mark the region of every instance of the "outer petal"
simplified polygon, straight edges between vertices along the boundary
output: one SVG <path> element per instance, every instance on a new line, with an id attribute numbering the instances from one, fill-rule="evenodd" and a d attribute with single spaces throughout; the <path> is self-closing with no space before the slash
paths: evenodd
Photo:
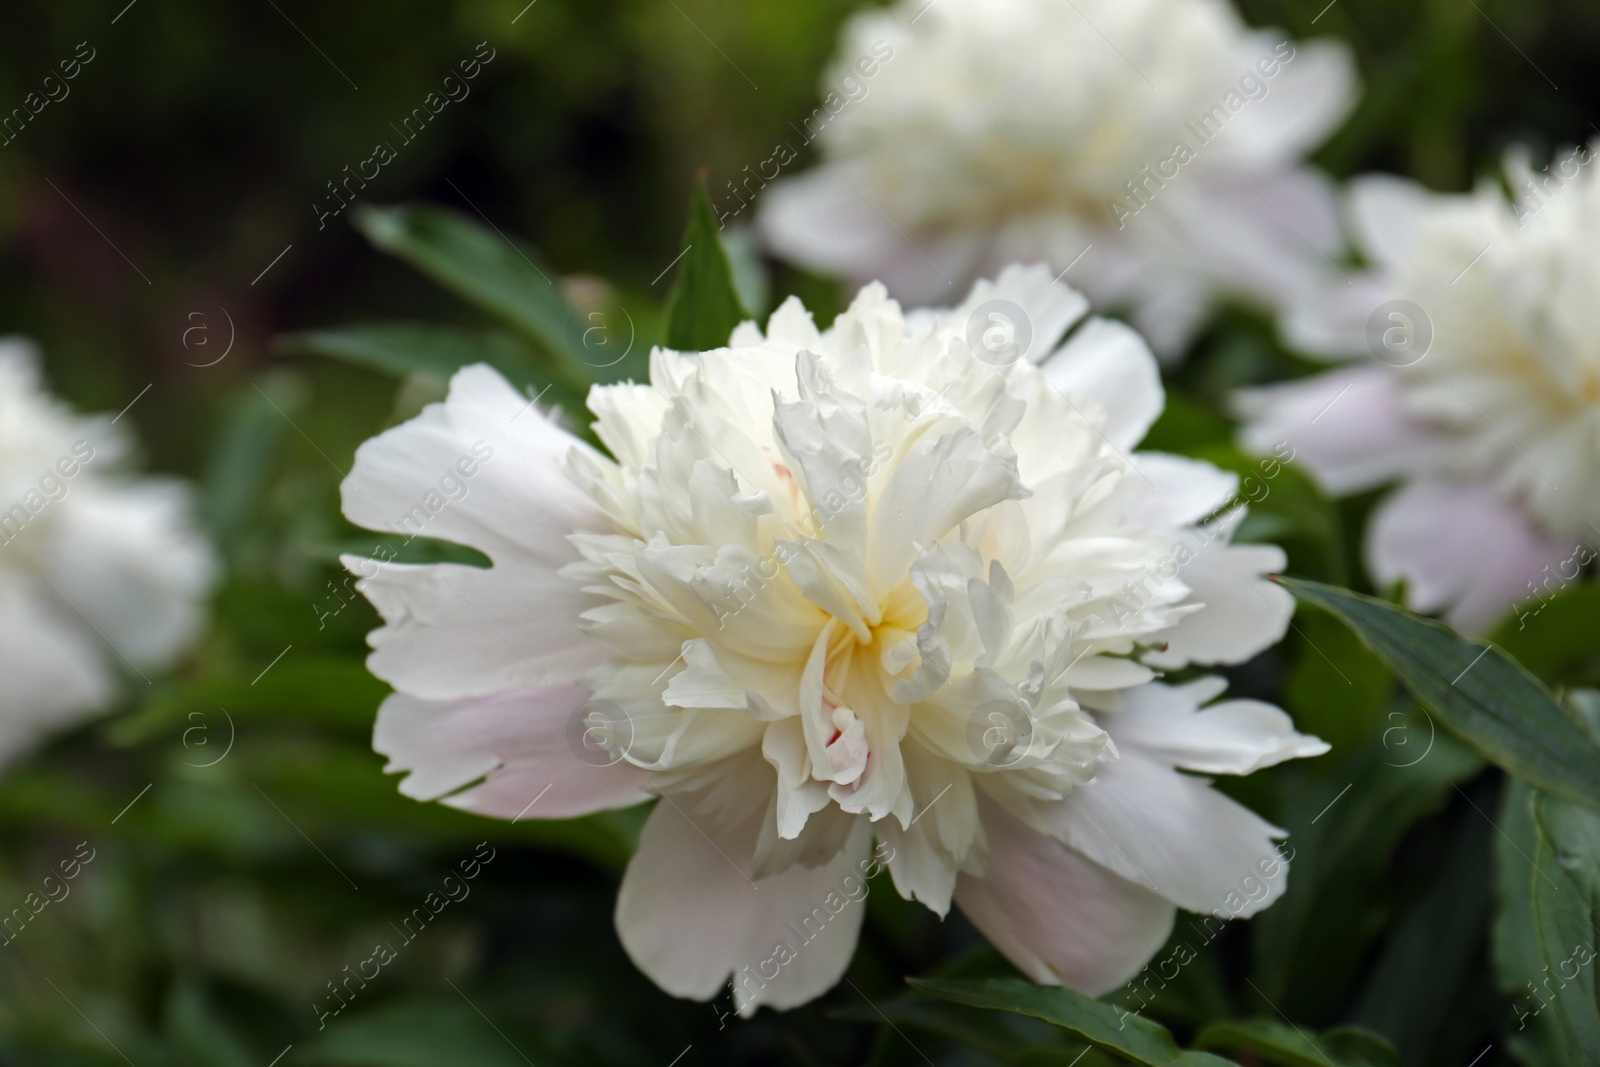
<path id="1" fill-rule="evenodd" d="M 1249 103 L 1225 128 L 1218 145 L 1250 170 L 1289 164 L 1317 148 L 1346 116 L 1357 100 L 1355 63 L 1348 47 L 1337 39 L 1326 38 L 1294 43 L 1295 55 L 1267 83 L 1266 95 Z M 1285 39 L 1281 32 L 1254 34 L 1248 55 L 1251 62 L 1268 55 Z"/>
<path id="2" fill-rule="evenodd" d="M 68 605 L 53 605 L 54 594 L 37 595 L 0 573 L 0 710 L 0 763 L 10 762 L 50 731 L 67 727 L 110 702 L 115 682 L 104 661 L 105 655 L 89 629 Z"/>
<path id="3" fill-rule="evenodd" d="M 1302 293 L 1331 283 L 1337 276 L 1330 260 L 1341 248 L 1336 196 L 1331 181 L 1313 170 L 1299 169 L 1177 188 L 1164 206 L 1185 234 L 1195 263 L 1218 288 L 1241 294 L 1272 307 L 1286 306 Z"/>
<path id="4" fill-rule="evenodd" d="M 976 282 L 966 300 L 951 313 L 952 320 L 965 334 L 971 314 L 990 301 L 1003 300 L 1016 304 L 1026 315 L 1031 342 L 1024 356 L 1037 364 L 1054 352 L 1056 345 L 1068 328 L 1081 319 L 1089 311 L 1089 302 L 1085 296 L 1070 286 L 1056 280 L 1059 275 L 1043 262 L 1026 265 L 1012 263 L 1001 270 L 995 280 L 981 279 Z"/>
<path id="5" fill-rule="evenodd" d="M 496 561 L 506 557 L 528 558 L 555 569 L 575 558 L 563 540 L 572 531 L 603 529 L 603 521 L 590 499 L 563 474 L 562 466 L 570 450 L 585 447 L 517 392 L 493 368 L 475 364 L 454 374 L 445 402 L 428 405 L 418 416 L 365 442 L 356 452 L 354 465 L 341 486 L 343 512 L 350 521 L 374 530 L 449 540 L 480 549 Z"/>
<path id="6" fill-rule="evenodd" d="M 389 624 L 370 635 L 369 669 L 401 690 L 430 700 L 483 695 L 508 689 L 570 682 L 602 658 L 603 649 L 580 633 L 577 616 L 599 601 L 556 572 L 579 557 L 566 535 L 606 525 L 599 512 L 562 472 L 561 464 L 572 449 L 584 446 L 551 422 L 487 366 L 473 366 L 456 373 L 445 402 L 431 405 L 418 417 L 363 444 L 341 489 L 346 517 L 369 528 L 451 540 L 485 551 L 495 565 L 488 570 L 458 565 L 412 566 L 348 558 L 343 562 L 364 579 L 358 584 Z"/>
<path id="7" fill-rule="evenodd" d="M 1366 553 L 1374 579 L 1381 588 L 1404 579 L 1408 606 L 1420 612 L 1444 611 L 1445 620 L 1464 633 L 1481 634 L 1532 594 L 1531 584 L 1538 580 L 1546 566 L 1555 567 L 1573 552 L 1572 545 L 1547 536 L 1488 485 L 1429 479 L 1406 485 L 1382 503 L 1368 526 Z"/>
<path id="8" fill-rule="evenodd" d="M 1328 745 L 1317 738 L 1296 732 L 1288 715 L 1273 705 L 1246 699 L 1224 701 L 1201 708 L 1221 692 L 1226 683 L 1220 678 L 1206 677 L 1179 687 L 1153 683 L 1126 692 L 1126 710 L 1102 716 L 1114 725 L 1110 731 L 1119 745 L 1133 745 L 1175 766 L 1206 773 L 1245 775 L 1289 759 L 1316 756 L 1330 750 Z"/>
<path id="9" fill-rule="evenodd" d="M 1089 396 L 1100 404 L 1110 416 L 1103 432 L 1114 444 L 1127 451 L 1143 439 L 1165 404 L 1158 363 L 1142 337 L 1124 323 L 1092 316 L 1041 367 L 1048 382 L 1069 395 Z"/>
<path id="10" fill-rule="evenodd" d="M 373 674 L 406 693 L 433 700 L 486 695 L 510 689 L 570 683 L 605 658 L 606 648 L 579 631 L 578 615 L 594 602 L 566 578 L 522 560 L 485 569 L 457 564 L 408 565 L 378 562 L 343 556 L 347 569 L 364 576 L 357 584 L 388 624 L 367 636 L 374 650 L 367 663 Z"/>
<path id="11" fill-rule="evenodd" d="M 613 765 L 598 765 L 580 758 L 584 728 L 577 715 L 591 694 L 581 686 L 559 686 L 509 691 L 485 697 L 445 702 L 428 701 L 396 693 L 381 706 L 374 732 L 373 749 L 389 758 L 385 772 L 410 771 L 400 785 L 401 793 L 422 801 L 446 797 L 445 804 L 495 818 L 565 818 L 642 802 L 646 773 L 621 760 Z M 476 787 L 454 792 L 481 779 Z"/>
<path id="12" fill-rule="evenodd" d="M 1288 628 L 1294 605 L 1292 595 L 1267 577 L 1283 569 L 1287 558 L 1276 545 L 1231 545 L 1227 543 L 1245 511 L 1239 508 L 1200 530 L 1208 539 L 1179 570 L 1178 578 L 1192 590 L 1191 602 L 1203 605 L 1200 610 L 1186 615 L 1161 635 L 1168 648 L 1146 654 L 1143 661 L 1157 667 L 1174 668 L 1190 664 L 1237 664 L 1281 640 Z"/>
<path id="13" fill-rule="evenodd" d="M 141 665 L 160 665 L 169 661 L 192 642 L 204 618 L 203 598 L 217 571 L 215 557 L 189 517 L 192 503 L 188 487 L 175 481 L 143 480 L 125 485 L 84 484 L 64 502 L 49 545 L 46 567 L 52 582 L 122 655 Z"/>
<path id="14" fill-rule="evenodd" d="M 847 167 L 833 163 L 774 183 L 763 191 L 757 225 L 770 248 L 780 257 L 820 270 L 858 280 L 877 273 L 876 268 L 893 254 L 894 242 L 904 242 L 887 221 L 874 212 L 869 202 L 854 187 Z"/>
<path id="15" fill-rule="evenodd" d="M 1272 842 L 1287 834 L 1210 787 L 1206 780 L 1182 774 L 1130 740 L 1117 736 L 1115 715 L 1106 717 L 1105 725 L 1119 745 L 1120 758 L 1101 766 L 1094 781 L 1052 808 L 1054 831 L 1068 845 L 1111 870 L 1187 910 L 1203 914 L 1220 913 L 1245 918 L 1268 906 L 1285 889 L 1282 862 Z M 1263 884 L 1262 874 L 1271 869 L 1279 875 Z"/>
<path id="16" fill-rule="evenodd" d="M 1370 174 L 1351 179 L 1346 207 L 1350 225 L 1363 251 L 1368 257 L 1385 266 L 1396 264 L 1409 257 L 1417 245 L 1418 225 L 1431 201 L 1439 198 L 1420 185 L 1409 180 L 1386 174 Z"/>
<path id="17" fill-rule="evenodd" d="M 1368 356 L 1367 325 L 1375 310 L 1394 295 L 1394 283 L 1386 273 L 1352 275 L 1347 279 L 1329 278 L 1298 293 L 1280 315 L 1280 331 L 1289 347 L 1314 357 L 1333 360 Z"/>
<path id="18" fill-rule="evenodd" d="M 1306 467 L 1329 493 L 1342 495 L 1378 486 L 1425 463 L 1436 447 L 1432 436 L 1406 414 L 1398 380 L 1387 368 L 1369 365 L 1334 371 L 1295 382 L 1245 391 L 1236 396 L 1236 408 L 1247 420 L 1240 434 L 1242 446 L 1258 454 L 1292 458 Z"/>
<path id="19" fill-rule="evenodd" d="M 1176 912 L 1171 904 L 1139 884 L 1127 881 L 1055 840 L 1032 831 L 989 800 L 982 804 L 982 817 L 992 859 L 988 875 L 979 877 L 964 873 L 958 881 L 954 899 L 968 917 L 1002 953 L 1035 982 L 1070 987 L 1091 996 L 1101 996 L 1129 980 L 1167 940 Z"/>
<path id="20" fill-rule="evenodd" d="M 1239 482 L 1238 476 L 1201 460 L 1155 452 L 1140 452 L 1133 457 L 1135 467 L 1141 476 L 1134 480 L 1148 490 L 1128 511 L 1128 520 L 1163 527 L 1178 527 L 1195 523 L 1219 510 L 1235 496 Z"/>
<path id="21" fill-rule="evenodd" d="M 632 961 L 661 988 L 681 998 L 711 999 L 732 980 L 740 1014 L 750 1014 L 762 1003 L 784 1010 L 812 1000 L 834 986 L 849 965 L 865 910 L 861 875 L 868 865 L 870 833 L 866 820 L 858 820 L 845 847 L 826 864 L 812 868 L 797 864 L 752 884 L 749 875 L 760 818 L 748 818 L 731 830 L 691 821 L 675 801 L 665 797 L 652 812 L 621 884 L 616 911 L 617 932 Z"/>

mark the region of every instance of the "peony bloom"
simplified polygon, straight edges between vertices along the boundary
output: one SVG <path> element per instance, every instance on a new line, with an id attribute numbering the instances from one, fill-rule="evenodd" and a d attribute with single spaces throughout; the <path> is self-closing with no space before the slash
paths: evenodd
<path id="1" fill-rule="evenodd" d="M 802 139 L 820 141 L 823 165 L 763 192 L 760 221 L 773 250 L 801 264 L 857 280 L 882 279 L 896 297 L 915 303 L 949 302 L 967 282 L 1014 260 L 1042 259 L 1075 275 L 1098 305 L 1126 305 L 1164 359 L 1180 352 L 1219 295 L 1276 308 L 1330 272 L 1340 238 L 1329 184 L 1301 161 L 1341 120 L 1354 100 L 1353 66 L 1342 44 L 1326 40 L 1295 44 L 1277 30 L 1252 30 L 1221 0 L 904 0 L 892 9 L 858 14 L 846 25 L 839 57 L 823 81 L 823 105 L 803 124 Z M 751 188 L 749 177 L 723 195 L 731 206 Z"/>
<path id="2" fill-rule="evenodd" d="M 43 392 L 35 350 L 21 341 L 0 339 L 0 762 L 12 760 L 49 733 L 68 727 L 113 701 L 119 675 L 153 669 L 169 662 L 192 642 L 203 619 L 202 601 L 215 569 L 211 550 L 190 520 L 187 488 L 176 481 L 132 478 L 121 472 L 132 443 L 107 417 L 81 417 Z"/>
<path id="3" fill-rule="evenodd" d="M 1436 195 L 1402 179 L 1378 175 L 1356 180 L 1349 196 L 1350 229 L 1374 269 L 1298 309 L 1285 323 L 1288 336 L 1314 355 L 1366 355 L 1355 365 L 1296 382 L 1252 391 L 1241 398 L 1246 445 L 1263 451 L 1285 441 L 1330 492 L 1343 494 L 1400 481 L 1373 516 L 1365 541 L 1369 570 L 1381 587 L 1403 580 L 1411 608 L 1440 613 L 1462 632 L 1482 633 L 1520 602 L 1545 599 L 1582 574 L 1600 530 L 1600 292 L 1600 187 L 1588 149 L 1579 148 L 1538 176 L 1514 153 L 1506 168 L 1514 199 L 1489 183 L 1470 195 Z"/>
<path id="4" fill-rule="evenodd" d="M 570 816 L 659 797 L 623 881 L 615 917 L 622 943 L 639 967 L 671 994 L 710 999 L 731 982 L 739 1009 L 797 1006 L 829 989 L 846 970 L 863 914 L 864 877 L 886 866 L 896 890 L 945 916 L 953 901 L 1035 980 L 1102 993 L 1130 977 L 1168 937 L 1175 909 L 1250 915 L 1282 891 L 1276 829 L 1191 774 L 1239 774 L 1326 749 L 1275 708 L 1249 699 L 1213 703 L 1224 683 L 1203 675 L 1176 686 L 1158 680 L 1160 669 L 1244 661 L 1283 635 L 1291 602 L 1263 576 L 1284 563 L 1278 548 L 1228 544 L 1241 511 L 1198 526 L 1232 498 L 1235 478 L 1199 461 L 1131 452 L 1164 405 L 1155 360 L 1132 329 L 1086 315 L 1087 301 L 1037 265 L 979 283 L 959 309 L 906 314 L 873 284 L 824 332 L 792 298 L 760 329 L 746 322 L 715 352 L 653 352 L 650 383 L 595 386 L 588 401 L 605 456 L 546 419 L 487 366 L 460 370 L 445 401 L 361 446 L 343 492 L 345 515 L 370 529 L 413 529 L 482 549 L 492 567 L 347 560 L 387 624 L 372 634 L 371 670 L 399 690 L 380 709 L 374 740 L 407 795 L 501 818 Z M 1271 866 L 1270 889 L 1241 896 Z"/>

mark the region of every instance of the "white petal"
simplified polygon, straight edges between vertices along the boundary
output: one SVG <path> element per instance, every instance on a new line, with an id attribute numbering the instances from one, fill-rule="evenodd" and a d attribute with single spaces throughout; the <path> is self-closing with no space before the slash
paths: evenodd
<path id="1" fill-rule="evenodd" d="M 1144 339 L 1130 327 L 1118 321 L 1091 316 L 1041 367 L 1050 384 L 1072 397 L 1087 396 L 1098 402 L 1110 416 L 1103 429 L 1107 437 L 1121 449 L 1130 450 L 1144 437 L 1164 406 L 1164 392 L 1160 378 L 1159 366 Z"/>
<path id="2" fill-rule="evenodd" d="M 881 264 L 890 257 L 895 243 L 903 240 L 851 183 L 852 179 L 846 167 L 823 165 L 805 173 L 778 181 L 763 191 L 758 218 L 759 229 L 771 249 L 781 257 L 812 269 L 860 280 L 878 275 Z"/>
<path id="3" fill-rule="evenodd" d="M 1120 758 L 1101 766 L 1093 783 L 1076 790 L 1067 800 L 1052 806 L 1053 827 L 1064 843 L 1127 879 L 1191 912 L 1248 918 L 1268 905 L 1285 890 L 1286 872 L 1273 843 L 1287 834 L 1209 786 L 1206 780 L 1178 772 L 1135 744 L 1119 744 Z"/>
<path id="4" fill-rule="evenodd" d="M 608 650 L 579 630 L 578 616 L 596 601 L 571 581 L 529 560 L 519 558 L 485 569 L 456 564 L 404 565 L 349 556 L 341 561 L 360 578 L 355 588 L 367 596 L 387 624 L 367 636 L 373 651 L 366 662 L 372 673 L 407 694 L 437 700 L 486 695 L 506 690 L 570 683 L 604 660 Z"/>
<path id="5" fill-rule="evenodd" d="M 606 526 L 599 510 L 561 471 L 568 452 L 584 447 L 513 390 L 495 370 L 478 364 L 455 373 L 446 401 L 428 406 L 419 416 L 364 443 L 341 489 L 345 516 L 367 528 L 455 541 L 484 551 L 495 565 L 487 570 L 459 565 L 403 565 L 349 557 L 344 560 L 388 625 L 368 636 L 374 651 L 368 662 L 373 673 L 406 693 L 430 699 L 448 699 L 572 681 L 603 658 L 603 650 L 578 630 L 578 615 L 599 602 L 556 571 L 579 558 L 567 535 Z"/>
<path id="6" fill-rule="evenodd" d="M 675 802 L 665 799 L 653 809 L 622 882 L 616 908 L 616 926 L 623 945 L 633 962 L 660 987 L 675 996 L 704 1000 L 713 998 L 733 980 L 735 1001 L 745 1015 L 764 1003 L 783 1010 L 808 1002 L 830 989 L 843 975 L 851 959 L 865 910 L 863 874 L 871 836 L 866 820 L 857 820 L 847 845 L 827 863 L 810 869 L 799 864 L 754 883 L 748 878 L 760 817 L 727 831 L 692 822 Z"/>
<path id="7" fill-rule="evenodd" d="M 1034 832 L 987 800 L 982 806 L 982 818 L 992 858 L 987 876 L 961 875 L 954 900 L 988 939 L 1033 981 L 1064 986 L 1092 996 L 1104 995 L 1130 979 L 1166 941 L 1175 919 L 1172 904 L 1138 884 L 1127 881 L 1057 841 Z"/>
<path id="8" fill-rule="evenodd" d="M 1154 666 L 1172 668 L 1190 664 L 1234 664 L 1243 662 L 1283 638 L 1294 609 L 1293 596 L 1266 576 L 1282 571 L 1287 561 L 1282 549 L 1271 545 L 1229 545 L 1228 540 L 1245 511 L 1237 508 L 1201 530 L 1199 535 L 1209 538 L 1179 570 L 1178 578 L 1193 591 L 1189 602 L 1204 605 L 1200 610 L 1186 615 L 1161 635 L 1168 648 L 1146 654 L 1143 661 Z"/>
<path id="9" fill-rule="evenodd" d="M 1200 707 L 1220 692 L 1221 679 L 1203 678 L 1180 687 L 1154 683 L 1125 692 L 1125 710 L 1100 716 L 1102 724 L 1119 747 L 1133 745 L 1179 767 L 1204 773 L 1245 775 L 1289 759 L 1320 755 L 1330 748 L 1317 738 L 1297 733 L 1289 716 L 1277 707 L 1257 700 L 1237 699 Z"/>
<path id="10" fill-rule="evenodd" d="M 1349 187 L 1347 207 L 1351 225 L 1363 250 L 1368 257 L 1385 266 L 1401 262 L 1411 255 L 1417 244 L 1418 226 L 1431 202 L 1440 198 L 1420 185 L 1407 179 L 1385 174 L 1367 174 L 1352 179 Z"/>
<path id="11" fill-rule="evenodd" d="M 1423 464 L 1438 450 L 1431 435 L 1405 413 L 1398 378 L 1386 368 L 1370 365 L 1334 371 L 1295 382 L 1240 392 L 1235 406 L 1248 421 L 1240 432 L 1241 443 L 1246 449 L 1260 455 L 1292 460 L 1305 466 L 1329 493 L 1342 495 L 1375 487 Z"/>
<path id="12" fill-rule="evenodd" d="M 1347 269 L 1348 278 L 1330 277 L 1303 289 L 1281 310 L 1280 329 L 1286 344 L 1295 350 L 1320 359 L 1344 359 L 1369 356 L 1368 324 L 1377 308 L 1394 296 L 1394 281 L 1386 274 L 1353 274 Z"/>
<path id="13" fill-rule="evenodd" d="M 0 764 L 8 763 L 51 732 L 69 727 L 109 704 L 114 690 L 114 677 L 104 661 L 116 653 L 103 649 L 86 623 L 44 586 L 41 593 L 31 592 L 10 576 L 0 572 L 0 710 Z"/>
<path id="14" fill-rule="evenodd" d="M 1175 188 L 1163 206 L 1185 232 L 1198 266 L 1216 288 L 1245 296 L 1272 309 L 1287 305 L 1303 293 L 1343 280 L 1331 262 L 1342 246 L 1334 185 L 1324 176 L 1307 168 Z"/>
<path id="15" fill-rule="evenodd" d="M 1214 513 L 1233 498 L 1238 488 L 1238 476 L 1201 460 L 1161 453 L 1141 452 L 1133 456 L 1135 466 L 1142 476 L 1128 481 L 1147 490 L 1127 513 L 1128 521 L 1166 527 L 1174 527 L 1192 524 Z"/>
<path id="16" fill-rule="evenodd" d="M 380 708 L 373 738 L 373 749 L 389 758 L 385 772 L 410 771 L 400 784 L 401 793 L 419 800 L 445 799 L 446 804 L 483 815 L 501 818 L 566 818 L 642 802 L 646 774 L 619 758 L 613 764 L 602 747 L 585 743 L 585 732 L 594 728 L 579 718 L 590 691 L 577 685 L 503 692 L 485 697 L 445 702 L 426 701 L 398 693 L 390 696 Z M 626 723 L 618 720 L 614 728 L 626 734 Z"/>
<path id="17" fill-rule="evenodd" d="M 119 652 L 140 666 L 164 665 L 192 643 L 204 620 L 204 597 L 217 572 L 215 556 L 192 518 L 192 499 L 188 487 L 179 482 L 153 479 L 123 484 L 86 484 L 72 488 L 53 531 L 45 563 L 52 582 Z"/>
<path id="18" fill-rule="evenodd" d="M 345 516 L 355 523 L 373 530 L 448 540 L 482 550 L 496 562 L 509 557 L 530 558 L 554 570 L 575 558 L 563 538 L 576 530 L 602 529 L 600 515 L 588 498 L 561 472 L 568 451 L 585 447 L 520 395 L 491 367 L 475 364 L 454 374 L 446 401 L 427 406 L 420 415 L 365 442 L 356 452 L 355 463 L 340 488 Z"/>
<path id="19" fill-rule="evenodd" d="M 1368 525 L 1366 554 L 1374 579 L 1380 588 L 1405 580 L 1408 607 L 1427 614 L 1445 609 L 1445 620 L 1465 634 L 1481 634 L 1511 612 L 1514 605 L 1530 597 L 1546 566 L 1555 568 L 1572 553 L 1572 545 L 1545 535 L 1489 485 L 1423 479 L 1403 487 L 1381 503 Z"/>
<path id="20" fill-rule="evenodd" d="M 895 886 L 903 898 L 917 900 L 943 918 L 948 912 L 960 870 L 980 873 L 987 868 L 988 855 L 978 814 L 977 797 L 970 775 L 958 765 L 931 754 L 920 745 L 908 745 L 905 750 L 908 783 L 917 809 L 911 825 L 903 831 L 892 818 L 873 825 L 881 840 L 894 851 L 889 865 Z"/>
<path id="21" fill-rule="evenodd" d="M 1267 85 L 1266 95 L 1250 102 L 1224 129 L 1217 144 L 1251 169 L 1290 164 L 1314 150 L 1343 120 L 1357 101 L 1355 62 L 1348 46 L 1336 39 L 1325 38 L 1294 43 L 1294 58 L 1280 66 Z M 1268 54 L 1285 39 L 1281 31 L 1254 34 L 1245 54 L 1251 63 Z"/>
<path id="22" fill-rule="evenodd" d="M 1013 264 L 1005 267 L 994 280 L 982 279 L 976 282 L 965 301 L 949 315 L 949 320 L 966 336 L 970 318 L 983 304 L 998 300 L 1009 301 L 1022 310 L 1031 339 L 1027 351 L 1020 355 L 1037 363 L 1055 351 L 1057 343 L 1068 328 L 1082 318 L 1090 308 L 1087 298 L 1072 287 L 1057 280 L 1059 274 L 1043 263 L 1029 265 Z"/>

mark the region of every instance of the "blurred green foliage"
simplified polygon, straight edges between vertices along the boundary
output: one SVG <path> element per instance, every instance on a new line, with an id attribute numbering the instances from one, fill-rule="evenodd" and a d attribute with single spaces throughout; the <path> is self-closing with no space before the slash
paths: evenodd
<path id="1" fill-rule="evenodd" d="M 0 907 L 20 906 L 60 864 L 92 850 L 93 860 L 0 951 L 0 1064 L 409 1065 L 792 1063 L 1110 1063 L 1113 1056 L 1039 1020 L 907 994 L 903 974 L 1003 978 L 1011 972 L 958 916 L 944 924 L 879 887 L 850 979 L 816 1006 L 747 1020 L 664 996 L 630 967 L 610 927 L 615 884 L 638 828 L 638 813 L 508 825 L 401 798 L 368 742 L 382 687 L 360 665 L 374 616 L 336 569 L 337 553 L 373 543 L 339 519 L 337 486 L 357 443 L 437 397 L 450 367 L 481 356 L 570 408 L 588 377 L 639 374 L 649 341 L 676 328 L 664 309 L 694 173 L 706 167 L 712 198 L 815 107 L 817 78 L 849 1 L 746 5 L 727 0 L 408 0 L 332 5 L 112 0 L 91 4 L 12 4 L 0 18 L 0 109 L 10 109 L 85 42 L 95 58 L 0 154 L 0 329 L 41 339 L 54 386 L 83 409 L 117 411 L 151 384 L 131 413 L 153 466 L 194 477 L 229 569 L 206 641 L 173 677 L 135 686 L 118 716 L 59 740 L 0 782 Z M 1443 734 L 1415 766 L 1425 724 L 1384 667 L 1329 615 L 1302 613 L 1284 646 L 1232 673 L 1236 692 L 1285 700 L 1301 724 L 1334 742 L 1332 755 L 1228 786 L 1288 831 L 1297 853 L 1291 892 L 1258 920 L 1222 933 L 1145 1012 L 1153 1029 L 1250 1062 L 1303 1062 L 1278 1019 L 1323 1033 L 1318 1049 L 1385 1056 L 1381 1040 L 1325 1032 L 1358 1021 L 1416 1064 L 1553 1063 L 1587 1016 L 1516 1030 L 1526 977 L 1551 958 L 1528 916 L 1551 856 L 1593 850 L 1587 818 L 1514 786 Z M 1464 190 L 1518 140 L 1541 152 L 1595 135 L 1600 8 L 1584 0 L 1244 0 L 1251 22 L 1349 40 L 1366 83 L 1360 108 L 1317 158 L 1337 177 L 1382 168 Z M 1359 522 L 1371 500 L 1330 504 L 1292 467 L 1268 475 L 1232 449 L 1222 398 L 1237 385 L 1305 373 L 1258 317 L 1227 310 L 1174 378 L 1151 446 L 1206 457 L 1256 479 L 1248 537 L 1285 544 L 1294 574 L 1361 588 Z M 1558 596 L 1528 634 L 1505 630 L 1502 641 L 1552 686 L 1595 681 L 1592 589 Z M 370 985 L 332 989 L 483 841 L 496 858 Z M 830 282 L 760 261 L 730 232 L 727 266 L 746 306 L 798 291 L 825 321 L 841 298 Z M 486 42 L 493 53 L 461 99 L 410 139 L 395 128 Z M 360 214 L 330 192 L 381 143 L 397 148 L 360 199 L 436 206 Z M 566 302 L 506 300 L 505 290 L 548 272 Z M 593 344 L 634 345 L 625 360 L 571 358 L 600 321 Z M 499 272 L 450 267 L 476 249 L 500 256 Z M 1492 845 L 1499 919 L 1484 938 Z M 1593 898 L 1592 871 L 1561 875 Z M 1582 917 L 1546 910 L 1558 934 Z"/>

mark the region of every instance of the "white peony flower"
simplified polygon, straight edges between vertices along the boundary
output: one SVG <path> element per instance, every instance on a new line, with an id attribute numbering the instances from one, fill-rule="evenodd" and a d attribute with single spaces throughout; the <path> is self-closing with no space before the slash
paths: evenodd
<path id="1" fill-rule="evenodd" d="M 825 332 L 794 298 L 711 353 L 653 352 L 650 383 L 595 387 L 588 402 L 608 458 L 556 426 L 487 366 L 459 371 L 444 402 L 361 446 L 342 493 L 348 518 L 384 530 L 433 494 L 431 535 L 482 549 L 492 567 L 347 561 L 387 624 L 372 635 L 371 670 L 399 690 L 380 709 L 374 740 L 406 794 L 501 818 L 569 816 L 661 796 L 623 881 L 615 917 L 622 942 L 639 967 L 669 993 L 708 999 L 732 981 L 739 1008 L 796 1006 L 826 991 L 845 972 L 862 918 L 863 877 L 886 865 L 898 892 L 946 915 L 953 899 L 1033 979 L 1101 993 L 1129 978 L 1166 939 L 1176 906 L 1236 916 L 1263 908 L 1284 886 L 1240 896 L 1278 864 L 1276 829 L 1190 774 L 1239 774 L 1326 749 L 1274 707 L 1246 699 L 1212 704 L 1224 683 L 1210 676 L 1168 686 L 1157 669 L 1243 661 L 1282 636 L 1292 603 L 1262 576 L 1284 563 L 1278 548 L 1227 544 L 1241 511 L 1198 527 L 1232 497 L 1235 478 L 1201 462 L 1160 454 L 1129 455 L 1164 404 L 1155 360 L 1132 329 L 1085 315 L 1088 303 L 1037 265 L 978 284 L 961 308 L 907 315 L 874 284 Z M 450 470 L 473 479 L 454 504 L 432 490 Z"/>
<path id="2" fill-rule="evenodd" d="M 1383 587 L 1404 579 L 1411 608 L 1437 613 L 1466 633 L 1484 632 L 1520 602 L 1547 597 L 1580 575 L 1600 534 L 1600 266 L 1600 185 L 1585 147 L 1562 157 L 1545 175 L 1535 175 L 1520 154 L 1511 155 L 1506 174 L 1516 197 L 1487 182 L 1471 195 L 1436 195 L 1402 179 L 1376 175 L 1354 181 L 1349 200 L 1351 230 L 1372 271 L 1301 306 L 1285 323 L 1288 336 L 1314 355 L 1367 355 L 1355 366 L 1243 395 L 1245 444 L 1263 450 L 1285 440 L 1328 490 L 1342 495 L 1399 480 L 1401 487 L 1382 502 L 1368 527 L 1366 553 L 1373 577 Z"/>
<path id="3" fill-rule="evenodd" d="M 762 193 L 761 223 L 774 250 L 798 263 L 863 281 L 882 278 L 896 297 L 917 303 L 947 302 L 967 282 L 1015 259 L 1043 259 L 1078 278 L 1097 304 L 1127 304 L 1164 359 L 1180 352 L 1220 293 L 1275 307 L 1335 268 L 1322 257 L 1340 247 L 1336 213 L 1328 183 L 1300 162 L 1338 124 L 1354 100 L 1353 66 L 1342 44 L 1326 40 L 1294 44 L 1279 30 L 1250 30 L 1224 0 L 904 0 L 889 10 L 860 13 L 847 24 L 836 64 L 824 79 L 824 104 L 804 125 L 803 138 L 820 140 L 824 164 Z M 752 192 L 748 176 L 732 195 Z"/>
<path id="4" fill-rule="evenodd" d="M 203 601 L 214 571 L 212 552 L 190 520 L 187 488 L 173 480 L 132 478 L 122 472 L 131 442 L 107 417 L 80 417 L 44 392 L 33 347 L 14 339 L 0 339 L 0 763 L 12 760 L 47 734 L 70 726 L 113 701 L 119 676 L 164 666 L 192 642 L 203 619 Z"/>

